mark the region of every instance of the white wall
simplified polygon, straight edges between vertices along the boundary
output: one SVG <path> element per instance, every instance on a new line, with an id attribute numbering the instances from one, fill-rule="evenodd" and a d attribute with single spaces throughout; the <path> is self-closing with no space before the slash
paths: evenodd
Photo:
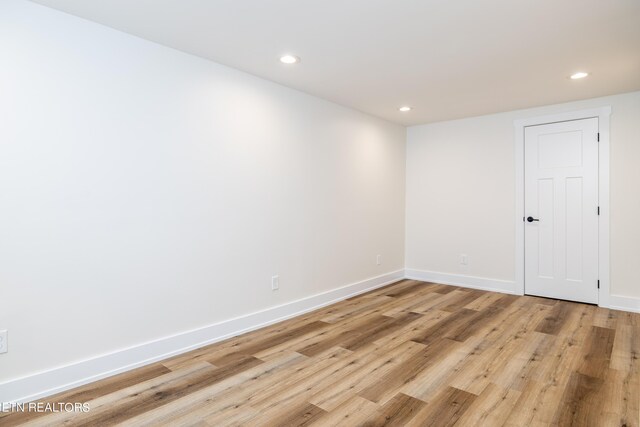
<path id="1" fill-rule="evenodd" d="M 412 127 L 407 129 L 407 184 L 406 269 L 457 275 L 467 275 L 491 280 L 485 282 L 506 290 L 514 290 L 515 271 L 514 258 L 515 199 L 514 120 L 524 118 L 609 105 L 612 107 L 610 144 L 611 160 L 610 206 L 611 260 L 611 294 L 624 297 L 640 298 L 636 266 L 640 257 L 640 193 L 638 189 L 640 182 L 640 92 L 625 94 L 564 104 Z M 469 264 L 465 268 L 458 263 L 461 252 L 468 255 Z"/>
<path id="2" fill-rule="evenodd" d="M 404 128 L 205 60 L 164 47 L 26 1 L 1 0 L 0 15 L 0 329 L 9 329 L 9 353 L 0 355 L 0 383 L 313 295 L 404 268 L 405 134 Z M 270 277 L 280 274 L 280 291 L 271 292 Z M 382 254 L 382 265 L 376 265 L 376 254 Z"/>

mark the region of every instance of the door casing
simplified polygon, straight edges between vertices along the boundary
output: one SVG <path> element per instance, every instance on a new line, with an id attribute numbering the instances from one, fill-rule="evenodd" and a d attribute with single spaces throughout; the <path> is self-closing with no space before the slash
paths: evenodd
<path id="1" fill-rule="evenodd" d="M 611 106 L 605 106 L 598 108 L 568 112 L 514 120 L 515 134 L 515 198 L 516 202 L 515 211 L 515 292 L 523 296 L 525 291 L 524 250 L 524 176 L 524 141 L 525 127 L 574 120 L 592 118 L 599 118 L 599 143 L 598 152 L 599 162 L 598 181 L 599 205 L 600 209 L 598 239 L 598 265 L 600 285 L 598 295 L 598 305 L 602 307 L 608 307 L 610 303 L 610 261 L 609 257 L 610 237 L 609 226 L 610 222 L 609 195 L 610 153 L 609 137 Z"/>

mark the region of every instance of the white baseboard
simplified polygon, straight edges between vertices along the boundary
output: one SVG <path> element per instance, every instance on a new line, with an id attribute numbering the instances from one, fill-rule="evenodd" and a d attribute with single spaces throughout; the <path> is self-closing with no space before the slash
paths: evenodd
<path id="1" fill-rule="evenodd" d="M 640 313 L 640 298 L 636 298 L 623 296 L 619 295 L 609 295 L 608 301 L 607 308 L 624 311 L 635 312 Z"/>
<path id="2" fill-rule="evenodd" d="M 0 402 L 22 403 L 35 400 L 161 360 L 253 330 L 302 314 L 345 299 L 404 279 L 404 269 L 389 273 L 278 306 L 231 319 L 201 328 L 185 332 L 78 362 L 5 382 L 0 384 Z"/>
<path id="3" fill-rule="evenodd" d="M 519 295 L 521 294 L 515 290 L 516 282 L 498 279 L 491 279 L 479 277 L 436 272 L 413 269 L 405 269 L 405 277 L 408 279 L 451 285 L 475 289 Z M 623 311 L 640 313 L 640 298 L 629 297 L 618 295 L 610 295 L 601 307 Z"/>
<path id="4" fill-rule="evenodd" d="M 476 289 L 518 295 L 519 293 L 515 291 L 515 282 L 506 280 L 485 278 L 465 275 L 452 274 L 413 269 L 405 269 L 405 277 L 409 279 L 425 281 Z"/>

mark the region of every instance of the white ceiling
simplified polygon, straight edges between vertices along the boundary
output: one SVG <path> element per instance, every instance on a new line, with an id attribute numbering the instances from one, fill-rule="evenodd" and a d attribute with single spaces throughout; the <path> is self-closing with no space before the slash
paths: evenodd
<path id="1" fill-rule="evenodd" d="M 399 123 L 410 125 L 582 99 L 640 89 L 640 0 L 224 0 L 34 0 L 39 3 L 187 52 L 204 57 L 335 102 Z M 302 58 L 301 64 L 287 66 L 278 62 L 281 53 L 292 53 Z M 578 81 L 568 80 L 568 75 L 581 70 L 591 72 L 591 77 Z M 401 114 L 396 108 L 405 104 L 412 105 L 413 111 Z"/>

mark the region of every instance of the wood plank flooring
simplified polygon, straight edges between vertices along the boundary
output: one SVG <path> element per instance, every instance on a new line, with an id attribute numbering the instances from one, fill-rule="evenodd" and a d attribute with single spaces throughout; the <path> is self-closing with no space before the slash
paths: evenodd
<path id="1" fill-rule="evenodd" d="M 640 426 L 640 315 L 581 304 L 526 296 L 521 297 L 406 280 L 338 303 L 299 317 L 54 396 L 43 402 L 89 402 L 89 413 L 13 413 L 0 415 L 0 425 L 155 426 L 223 426 L 227 425 L 258 426 L 547 426 Z"/>

